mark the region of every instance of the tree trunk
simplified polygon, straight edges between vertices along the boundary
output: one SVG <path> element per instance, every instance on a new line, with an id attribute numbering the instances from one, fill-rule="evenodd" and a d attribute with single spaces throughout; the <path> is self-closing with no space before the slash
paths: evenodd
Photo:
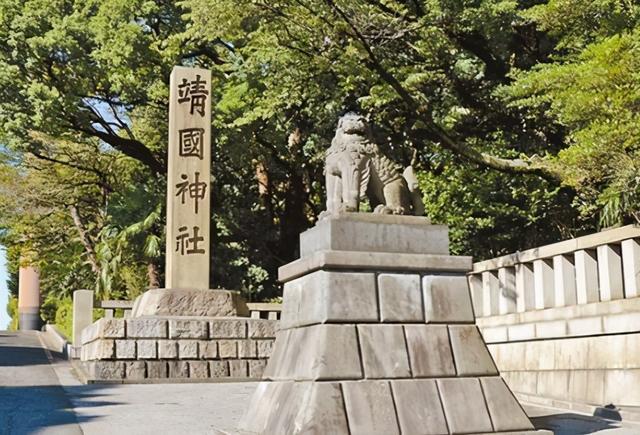
<path id="1" fill-rule="evenodd" d="M 281 260 L 288 262 L 295 260 L 297 256 L 298 242 L 298 238 L 300 233 L 308 228 L 309 222 L 305 213 L 305 208 L 307 193 L 301 166 L 301 149 L 303 141 L 303 135 L 300 128 L 296 128 L 289 136 L 288 141 L 288 147 L 293 159 L 293 163 L 285 195 L 284 208 L 280 221 L 280 233 L 279 252 Z"/>
<path id="2" fill-rule="evenodd" d="M 80 237 L 80 240 L 84 248 L 93 272 L 97 279 L 101 274 L 101 268 L 92 242 L 89 234 L 84 224 L 76 206 L 72 204 L 69 208 L 72 219 Z"/>

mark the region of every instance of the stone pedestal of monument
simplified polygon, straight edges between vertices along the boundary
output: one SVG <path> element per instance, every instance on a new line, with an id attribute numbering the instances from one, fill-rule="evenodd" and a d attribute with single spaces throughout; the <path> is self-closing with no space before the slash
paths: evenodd
<path id="1" fill-rule="evenodd" d="M 477 327 L 465 274 L 471 267 L 471 257 L 448 256 L 448 228 L 429 224 L 425 218 L 348 213 L 332 216 L 301 235 L 301 259 L 280 268 L 280 279 L 285 282 L 283 311 L 273 353 L 239 429 L 244 432 L 267 434 L 442 434 L 455 433 L 534 432 L 532 424 L 499 374 Z"/>
<path id="2" fill-rule="evenodd" d="M 201 381 L 240 380 L 261 378 L 267 359 L 271 355 L 277 320 L 250 319 L 246 303 L 237 291 L 221 290 L 172 289 L 154 289 L 146 292 L 135 301 L 131 318 L 125 319 L 103 318 L 83 330 L 81 338 L 82 343 L 81 358 L 87 381 L 98 382 L 109 381 L 140 382 L 152 379 L 181 379 L 188 378 Z"/>

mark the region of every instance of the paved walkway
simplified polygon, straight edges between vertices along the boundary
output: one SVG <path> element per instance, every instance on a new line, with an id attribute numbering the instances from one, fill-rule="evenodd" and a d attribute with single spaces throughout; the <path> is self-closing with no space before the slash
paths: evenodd
<path id="1" fill-rule="evenodd" d="M 47 355 L 41 345 L 37 332 L 8 332 L 0 331 L 0 433 L 9 435 L 36 434 L 65 434 L 73 435 L 82 433 L 69 399 L 59 382 L 58 378 L 49 362 Z"/>
<path id="2" fill-rule="evenodd" d="M 232 432 L 245 410 L 257 383 L 102 385 L 82 385 L 75 379 L 70 363 L 56 358 L 50 363 L 36 333 L 0 332 L 0 435 L 55 434 L 73 435 L 83 433 L 87 435 L 126 434 L 146 435 L 187 434 L 215 434 L 219 430 Z M 600 435 L 640 435 L 640 426 L 619 423 L 566 411 L 525 406 L 536 427 L 554 430 L 555 435 L 571 435 L 596 433 Z"/>

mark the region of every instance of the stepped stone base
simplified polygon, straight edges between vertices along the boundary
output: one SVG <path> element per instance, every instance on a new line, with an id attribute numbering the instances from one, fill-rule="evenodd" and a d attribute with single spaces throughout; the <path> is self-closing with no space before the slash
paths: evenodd
<path id="1" fill-rule="evenodd" d="M 132 381 L 150 379 L 175 379 L 182 378 L 228 380 L 233 379 L 260 379 L 272 350 L 277 321 L 234 317 L 230 318 L 161 318 L 153 316 L 128 319 L 101 319 L 85 329 L 82 334 L 81 359 L 89 381 Z"/>
<path id="2" fill-rule="evenodd" d="M 447 272 L 443 273 L 443 255 L 432 255 L 428 237 L 438 235 L 436 246 L 442 242 L 441 231 L 425 224 L 422 236 L 415 217 L 408 218 L 407 231 L 403 230 L 402 217 L 395 216 L 392 222 L 383 217 L 370 238 L 375 238 L 393 234 L 395 238 L 409 237 L 422 242 L 424 251 L 420 252 L 420 244 L 412 244 L 412 255 L 421 256 L 419 262 L 403 263 L 403 255 L 392 252 L 368 253 L 360 268 L 350 264 L 348 269 L 311 262 L 305 264 L 305 259 L 318 255 L 312 247 L 300 247 L 304 254 L 293 274 L 287 268 L 282 316 L 273 354 L 264 373 L 265 381 L 260 384 L 239 427 L 241 433 L 278 434 L 386 434 L 519 433 L 536 432 L 518 402 L 502 379 L 476 325 L 468 285 L 465 275 L 467 260 L 448 262 Z M 349 229 L 365 237 L 374 215 L 365 215 L 362 228 L 358 229 L 358 215 L 349 215 Z M 313 237 L 301 236 L 301 241 L 324 247 L 316 229 Z M 333 234 L 340 224 L 324 222 L 327 234 Z M 372 239 L 367 245 L 381 247 L 385 244 Z M 395 240 L 394 248 L 402 245 L 403 240 Z M 397 255 L 395 266 L 390 255 Z M 394 226 L 385 231 L 384 225 Z"/>

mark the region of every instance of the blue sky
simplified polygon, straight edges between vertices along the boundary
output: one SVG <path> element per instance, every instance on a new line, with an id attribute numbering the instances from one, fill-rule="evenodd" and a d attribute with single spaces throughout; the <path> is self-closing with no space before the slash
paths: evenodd
<path id="1" fill-rule="evenodd" d="M 0 330 L 5 330 L 9 323 L 9 317 L 6 309 L 8 300 L 7 278 L 8 280 L 6 265 L 6 260 L 4 247 L 0 246 Z"/>

